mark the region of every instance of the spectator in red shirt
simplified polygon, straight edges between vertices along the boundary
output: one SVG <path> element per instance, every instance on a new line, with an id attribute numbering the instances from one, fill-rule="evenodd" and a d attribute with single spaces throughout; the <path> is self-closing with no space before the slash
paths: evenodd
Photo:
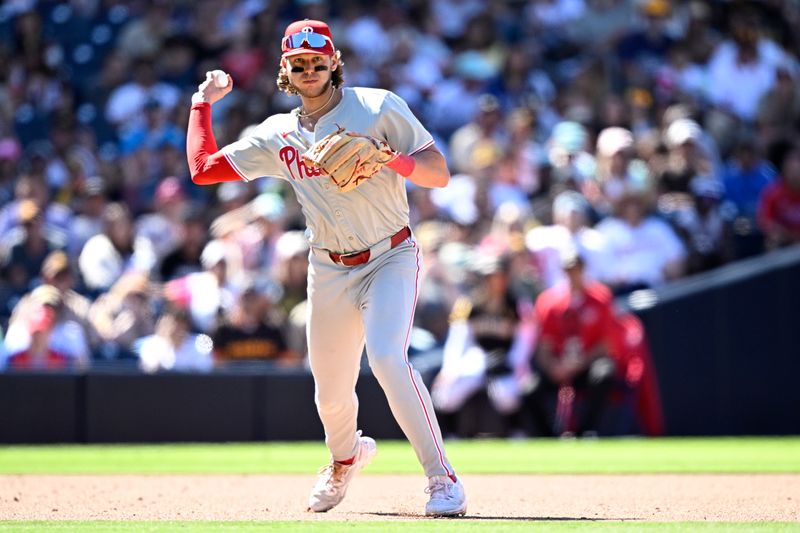
<path id="1" fill-rule="evenodd" d="M 4 366 L 17 370 L 58 370 L 68 368 L 74 359 L 64 349 L 64 343 L 53 337 L 58 321 L 58 316 L 63 307 L 62 295 L 58 289 L 49 285 L 42 285 L 33 291 L 26 309 L 9 328 L 8 348 L 9 354 Z"/>
<path id="2" fill-rule="evenodd" d="M 531 408 L 539 426 L 552 428 L 552 434 L 573 431 L 568 419 L 561 428 L 553 428 L 547 409 L 552 393 L 559 389 L 560 403 L 564 404 L 565 396 L 571 401 L 575 393 L 584 393 L 586 403 L 575 429 L 578 435 L 596 434 L 599 421 L 614 383 L 615 365 L 609 354 L 609 349 L 613 324 L 612 294 L 608 288 L 598 282 L 586 280 L 584 276 L 584 261 L 578 254 L 572 254 L 564 259 L 563 266 L 569 282 L 546 290 L 538 297 L 535 308 L 536 318 L 540 328 L 540 338 L 534 361 L 540 378 L 535 384 L 529 398 Z"/>
<path id="3" fill-rule="evenodd" d="M 787 148 L 780 160 L 779 171 L 781 177 L 768 186 L 763 192 L 760 199 L 758 209 L 758 222 L 765 236 L 767 248 L 775 248 L 800 242 L 800 145 L 793 143 Z"/>

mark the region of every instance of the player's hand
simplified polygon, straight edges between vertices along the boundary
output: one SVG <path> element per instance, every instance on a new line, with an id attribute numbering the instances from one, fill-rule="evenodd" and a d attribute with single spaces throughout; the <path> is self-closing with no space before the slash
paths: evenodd
<path id="1" fill-rule="evenodd" d="M 192 95 L 192 103 L 207 102 L 212 105 L 223 98 L 226 95 L 233 89 L 233 79 L 229 74 L 227 75 L 228 83 L 224 87 L 220 87 L 215 83 L 212 72 L 206 72 L 206 77 L 204 81 L 198 85 L 198 91 Z"/>

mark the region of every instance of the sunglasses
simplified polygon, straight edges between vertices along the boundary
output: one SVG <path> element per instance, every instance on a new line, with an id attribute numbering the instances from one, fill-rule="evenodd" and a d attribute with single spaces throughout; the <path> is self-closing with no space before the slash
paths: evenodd
<path id="1" fill-rule="evenodd" d="M 296 49 L 302 47 L 303 43 L 307 43 L 312 48 L 322 48 L 326 46 L 326 43 L 330 43 L 331 47 L 333 47 L 332 40 L 327 36 L 317 33 L 305 31 L 301 31 L 283 38 L 282 42 L 282 46 L 291 49 Z"/>

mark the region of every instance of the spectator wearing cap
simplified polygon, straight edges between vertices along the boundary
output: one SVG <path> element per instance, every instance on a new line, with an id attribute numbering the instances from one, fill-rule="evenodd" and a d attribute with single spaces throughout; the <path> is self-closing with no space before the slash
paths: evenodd
<path id="1" fill-rule="evenodd" d="M 215 360 L 218 366 L 223 366 L 238 362 L 255 361 L 267 361 L 284 366 L 294 366 L 301 362 L 300 355 L 288 349 L 284 335 L 279 326 L 279 317 L 275 317 L 272 307 L 280 292 L 278 286 L 267 279 L 252 279 L 247 282 L 234 305 L 226 311 L 223 322 L 213 334 Z"/>
<path id="2" fill-rule="evenodd" d="M 656 187 L 659 194 L 676 193 L 689 194 L 689 184 L 692 178 L 697 175 L 711 175 L 716 178 L 714 163 L 705 152 L 701 144 L 704 133 L 699 124 L 691 119 L 685 118 L 676 120 L 669 125 L 664 134 L 664 141 L 669 151 L 666 167 L 656 178 Z"/>
<path id="3" fill-rule="evenodd" d="M 99 346 L 100 338 L 90 320 L 89 315 L 91 300 L 75 291 L 76 284 L 75 267 L 73 262 L 63 250 L 56 250 L 48 254 L 43 262 L 39 278 L 42 284 L 53 287 L 59 291 L 61 304 L 60 317 L 65 321 L 73 322 L 81 327 L 90 350 L 94 350 Z M 33 297 L 33 293 L 28 293 L 14 306 L 11 322 L 15 321 L 18 317 L 30 314 L 31 308 L 37 305 Z"/>
<path id="4" fill-rule="evenodd" d="M 68 317 L 64 310 L 64 304 L 61 291 L 50 285 L 41 285 L 31 292 L 29 301 L 25 308 L 15 315 L 9 326 L 8 332 L 5 338 L 5 352 L 8 358 L 4 365 L 13 369 L 28 370 L 52 370 L 72 367 L 84 368 L 89 365 L 90 352 L 83 328 Z"/>
<path id="5" fill-rule="evenodd" d="M 597 168 L 595 179 L 588 181 L 582 189 L 587 198 L 597 212 L 604 216 L 610 213 L 613 202 L 617 200 L 627 187 L 636 186 L 642 188 L 646 187 L 643 165 L 634 163 L 634 158 L 636 154 L 633 134 L 630 130 L 619 127 L 610 127 L 601 131 L 597 139 L 596 148 Z"/>
<path id="6" fill-rule="evenodd" d="M 776 248 L 800 242 L 800 145 L 796 142 L 792 142 L 784 147 L 782 156 L 779 157 L 779 168 L 780 178 L 765 188 L 760 199 L 758 210 L 758 223 L 765 236 L 767 248 Z"/>
<path id="7" fill-rule="evenodd" d="M 739 258 L 755 255 L 763 251 L 763 237 L 756 221 L 759 200 L 764 190 L 776 179 L 777 173 L 775 167 L 762 156 L 755 139 L 743 138 L 739 142 L 724 171 L 722 180 L 723 190 L 723 208 L 727 218 L 733 219 L 733 227 L 734 257 Z"/>
<path id="8" fill-rule="evenodd" d="M 568 282 L 546 290 L 538 296 L 535 306 L 535 315 L 540 334 L 534 358 L 537 379 L 532 379 L 526 404 L 538 425 L 544 427 L 546 435 L 574 432 L 579 435 L 596 434 L 604 410 L 609 400 L 609 395 L 614 385 L 615 367 L 610 352 L 614 315 L 612 295 L 608 288 L 596 281 L 587 281 L 583 271 L 584 263 L 580 255 L 573 252 L 562 257 L 562 263 Z M 576 421 L 568 412 L 576 393 L 585 394 L 586 407 Z M 555 417 L 549 407 L 557 390 L 559 408 Z"/>
<path id="9" fill-rule="evenodd" d="M 154 210 L 139 217 L 136 222 L 136 240 L 148 243 L 158 261 L 160 265 L 166 255 L 171 252 L 177 247 L 181 237 L 182 214 L 187 205 L 186 195 L 183 186 L 178 178 L 174 176 L 169 176 L 162 179 L 156 188 L 153 204 Z"/>
<path id="10" fill-rule="evenodd" d="M 200 258 L 204 247 L 208 241 L 208 232 L 206 224 L 206 218 L 200 205 L 188 203 L 180 208 L 179 217 L 178 238 L 175 247 L 165 255 L 159 267 L 161 281 L 168 281 L 185 276 L 191 273 L 201 271 L 202 267 Z"/>
<path id="11" fill-rule="evenodd" d="M 584 270 L 589 278 L 593 280 L 605 279 L 613 267 L 613 258 L 605 237 L 598 231 L 589 225 L 591 209 L 587 200 L 577 191 L 564 191 L 555 197 L 552 208 L 553 224 L 549 226 L 540 226 L 530 229 L 525 236 L 526 247 L 532 253 L 542 287 L 549 288 L 566 281 L 560 258 L 575 250 L 580 250 L 586 265 Z"/>
<path id="12" fill-rule="evenodd" d="M 16 230 L 3 235 L 0 241 L 0 269 L 3 275 L 4 283 L 18 297 L 29 290 L 38 277 L 45 259 L 50 252 L 64 248 L 64 241 L 55 239 L 53 234 L 45 231 L 43 217 L 39 207 L 33 200 L 27 199 L 14 204 L 17 209 L 16 218 L 20 225 Z"/>
<path id="13" fill-rule="evenodd" d="M 68 245 L 69 254 L 76 258 L 88 240 L 103 231 L 103 213 L 108 203 L 108 199 L 104 179 L 99 176 L 94 176 L 85 179 L 79 191 L 76 213 L 73 219 Z"/>
<path id="14" fill-rule="evenodd" d="M 585 182 L 594 175 L 596 163 L 594 157 L 587 151 L 588 133 L 583 125 L 574 121 L 563 121 L 556 124 L 551 133 L 548 143 L 548 156 L 551 167 L 552 181 L 552 187 L 558 192 L 567 189 L 580 190 Z"/>
<path id="15" fill-rule="evenodd" d="M 89 291 L 98 293 L 107 291 L 123 273 L 128 271 L 151 272 L 155 259 L 150 249 L 135 242 L 132 222 L 130 213 L 124 204 L 112 203 L 105 208 L 103 215 L 103 232 L 89 239 L 81 252 L 79 259 L 79 269 L 85 285 Z"/>
<path id="16" fill-rule="evenodd" d="M 217 328 L 225 311 L 231 307 L 236 299 L 239 290 L 230 275 L 230 258 L 233 250 L 220 240 L 211 240 L 203 249 L 200 259 L 203 270 L 169 281 L 165 287 L 166 298 L 171 304 L 187 310 L 195 329 L 209 334 Z"/>
<path id="17" fill-rule="evenodd" d="M 486 388 L 492 405 L 504 419 L 504 435 L 521 429 L 516 416 L 519 409 L 522 391 L 514 373 L 516 369 L 528 364 L 534 340 L 534 329 L 532 323 L 520 320 L 522 303 L 511 287 L 508 258 L 495 256 L 476 251 L 470 266 L 474 277 L 469 294 L 457 300 L 450 315 L 450 326 L 444 348 L 442 367 L 433 384 L 431 392 L 434 405 L 444 416 L 443 426 L 459 436 L 474 436 L 474 431 L 459 422 L 456 415 L 478 391 Z"/>
<path id="18" fill-rule="evenodd" d="M 654 287 L 681 276 L 685 270 L 686 251 L 680 240 L 668 223 L 657 217 L 650 214 L 647 195 L 639 190 L 628 188 L 614 206 L 614 214 L 600 222 L 595 227 L 606 240 L 613 268 L 603 273 L 603 277 L 600 281 L 610 285 L 615 294 L 624 294 L 640 288 Z"/>
<path id="19" fill-rule="evenodd" d="M 90 315 L 91 321 L 101 338 L 103 345 L 100 351 L 103 357 L 116 359 L 133 357 L 135 353 L 135 342 L 139 339 L 155 333 L 155 317 L 150 280 L 145 274 L 138 272 L 129 272 L 122 275 L 112 286 L 108 292 L 101 294 L 91 306 Z"/>
<path id="20" fill-rule="evenodd" d="M 217 190 L 217 198 L 220 203 L 220 211 L 227 212 L 242 207 L 248 202 L 250 193 L 247 184 L 241 181 L 231 181 L 220 184 Z"/>
<path id="21" fill-rule="evenodd" d="M 457 129 L 453 134 L 450 140 L 450 153 L 453 167 L 456 172 L 463 173 L 471 173 L 475 171 L 474 153 L 477 147 L 482 144 L 492 144 L 497 146 L 499 152 L 507 141 L 503 125 L 503 114 L 498 101 L 496 97 L 490 94 L 483 94 L 478 99 L 478 112 L 473 120 Z"/>
<path id="22" fill-rule="evenodd" d="M 291 313 L 292 309 L 306 300 L 306 296 L 308 265 L 307 256 L 309 249 L 309 244 L 303 232 L 296 230 L 291 230 L 281 235 L 276 243 L 276 261 L 273 272 L 273 278 L 281 285 L 283 296 L 278 304 L 287 317 Z"/>
<path id="23" fill-rule="evenodd" d="M 729 261 L 733 253 L 731 220 L 724 215 L 720 206 L 723 190 L 720 182 L 708 176 L 697 176 L 690 183 L 692 201 L 689 207 L 678 212 L 675 221 L 675 225 L 687 248 L 687 273 L 695 273 L 705 271 L 719 266 Z"/>

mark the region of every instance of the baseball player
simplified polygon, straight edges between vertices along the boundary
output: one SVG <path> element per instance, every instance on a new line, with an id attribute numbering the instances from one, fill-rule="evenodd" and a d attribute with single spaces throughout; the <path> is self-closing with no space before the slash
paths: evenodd
<path id="1" fill-rule="evenodd" d="M 309 313 L 307 331 L 310 364 L 316 387 L 315 399 L 331 457 L 310 494 L 309 510 L 324 513 L 341 502 L 352 479 L 376 455 L 376 441 L 357 432 L 358 401 L 355 392 L 361 354 L 366 344 L 370 367 L 385 392 L 395 418 L 410 441 L 428 477 L 426 516 L 462 516 L 467 510 L 463 485 L 448 461 L 428 391 L 408 360 L 407 351 L 417 297 L 421 260 L 419 248 L 410 230 L 405 179 L 421 187 L 443 187 L 450 181 L 446 163 L 429 134 L 399 97 L 386 90 L 343 87 L 341 52 L 335 49 L 328 25 L 311 19 L 291 23 L 283 33 L 278 88 L 300 96 L 301 105 L 290 113 L 272 116 L 256 127 L 250 135 L 218 150 L 212 133 L 211 106 L 232 90 L 233 81 L 228 75 L 217 81 L 211 72 L 193 96 L 187 136 L 187 152 L 193 183 L 206 184 L 271 176 L 286 180 L 292 186 L 304 212 L 310 246 L 308 285 Z"/>

